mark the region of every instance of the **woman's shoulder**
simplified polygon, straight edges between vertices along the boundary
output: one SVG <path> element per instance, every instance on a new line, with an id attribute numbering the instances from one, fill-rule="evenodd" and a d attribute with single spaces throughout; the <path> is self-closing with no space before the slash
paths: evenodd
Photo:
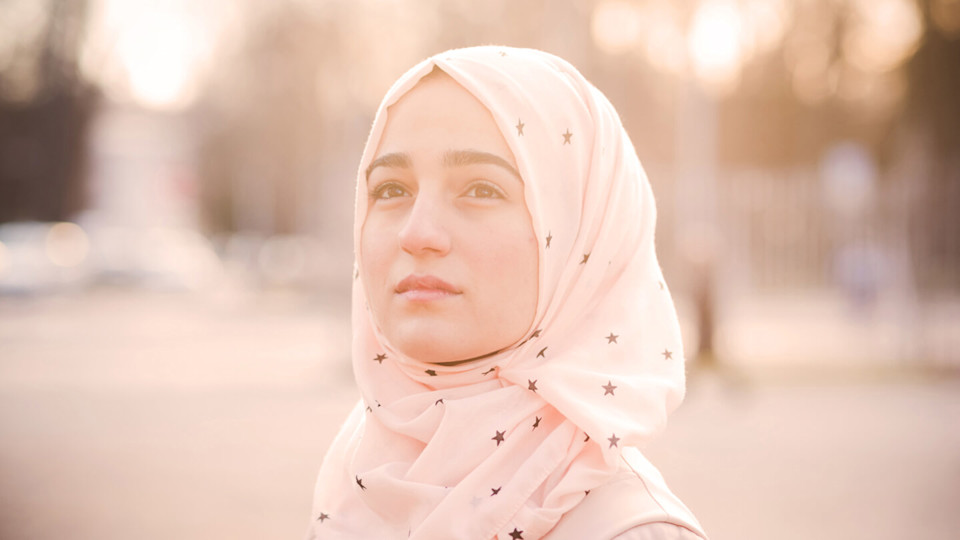
<path id="1" fill-rule="evenodd" d="M 614 537 L 610 540 L 703 540 L 703 537 L 687 528 L 671 523 L 659 522 L 657 523 L 648 523 L 634 527 Z"/>
<path id="2" fill-rule="evenodd" d="M 579 504 L 563 516 L 555 528 L 546 536 L 544 540 L 566 540 L 581 539 L 586 537 L 623 540 L 702 539 L 706 537 L 693 514 L 669 489 L 660 474 L 638 450 L 624 448 L 623 465 L 615 476 L 605 484 L 591 490 Z M 642 536 L 629 536 L 638 533 Z"/>

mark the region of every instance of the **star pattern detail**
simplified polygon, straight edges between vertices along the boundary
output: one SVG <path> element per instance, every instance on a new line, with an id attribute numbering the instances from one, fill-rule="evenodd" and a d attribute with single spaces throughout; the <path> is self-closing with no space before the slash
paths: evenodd
<path id="1" fill-rule="evenodd" d="M 367 412 L 371 412 L 372 414 L 372 408 L 368 405 L 366 408 Z"/>
<path id="2" fill-rule="evenodd" d="M 325 520 L 330 518 L 328 514 L 321 512 L 317 520 L 323 523 Z"/>
<path id="3" fill-rule="evenodd" d="M 537 329 L 531 334 L 531 338 L 536 338 L 540 336 L 542 331 L 542 329 Z"/>
<path id="4" fill-rule="evenodd" d="M 607 341 L 608 339 L 608 344 L 614 344 L 618 343 L 617 340 L 619 336 L 614 334 L 611 331 L 610 335 L 606 336 Z"/>
<path id="5" fill-rule="evenodd" d="M 381 353 L 382 354 L 377 354 L 375 358 L 373 360 L 379 363 L 380 364 L 387 358 L 386 355 Z"/>
<path id="6" fill-rule="evenodd" d="M 482 375 L 487 375 L 495 371 L 496 370 L 496 366 L 494 366 L 492 367 L 486 371 L 483 372 Z"/>
<path id="7" fill-rule="evenodd" d="M 366 490 L 367 488 L 363 483 L 361 478 L 359 476 L 355 476 L 356 481 L 357 485 L 362 489 L 360 490 Z"/>
<path id="8" fill-rule="evenodd" d="M 545 351 L 546 351 L 548 347 L 545 347 L 539 351 L 537 355 L 538 359 L 540 357 L 544 357 L 545 359 Z"/>
<path id="9" fill-rule="evenodd" d="M 436 399 L 435 405 L 443 404 L 445 399 L 441 398 L 437 400 Z"/>
<path id="10" fill-rule="evenodd" d="M 537 416 L 535 417 L 535 421 L 533 424 L 532 429 L 536 429 L 539 425 L 542 419 L 541 417 Z"/>
<path id="11" fill-rule="evenodd" d="M 613 433 L 611 437 L 607 439 L 610 443 L 610 444 L 609 448 L 618 447 L 618 442 L 621 440 L 614 434 Z"/>
<path id="12" fill-rule="evenodd" d="M 525 125 L 522 121 L 522 120 L 518 119 L 518 124 L 515 126 L 518 132 L 518 136 L 524 136 L 523 129 Z"/>
<path id="13" fill-rule="evenodd" d="M 583 254 L 583 257 L 580 263 L 581 264 L 586 264 L 590 256 L 590 253 L 585 253 L 587 254 Z"/>
<path id="14" fill-rule="evenodd" d="M 492 494 L 491 492 L 491 497 L 494 496 L 498 495 L 500 491 L 502 488 L 502 486 L 495 488 L 491 488 Z"/>
<path id="15" fill-rule="evenodd" d="M 590 435 L 585 433 L 585 437 L 584 442 L 588 442 L 590 439 Z"/>
<path id="16" fill-rule="evenodd" d="M 545 239 L 546 240 L 546 244 L 545 247 L 548 248 L 549 248 L 551 243 L 552 237 L 552 233 L 548 231 L 548 234 Z"/>
<path id="17" fill-rule="evenodd" d="M 535 392 L 537 391 L 537 385 L 536 387 L 537 380 L 529 380 L 528 378 L 528 390 Z"/>
<path id="18" fill-rule="evenodd" d="M 427 369 L 426 371 L 425 369 L 425 373 L 430 376 L 437 376 L 437 374 L 435 370 L 431 369 Z"/>
<path id="19" fill-rule="evenodd" d="M 573 134 L 571 133 L 569 129 L 567 129 L 565 133 L 562 134 L 562 135 L 564 139 L 563 144 L 570 144 L 571 142 L 571 138 Z"/>
<path id="20" fill-rule="evenodd" d="M 664 357 L 665 360 L 669 360 L 672 359 L 672 352 L 667 349 L 665 349 L 663 353 L 661 353 Z"/>
<path id="21" fill-rule="evenodd" d="M 523 540 L 522 531 L 515 527 L 513 531 L 509 533 L 510 536 L 512 540 Z"/>
<path id="22" fill-rule="evenodd" d="M 612 385 L 612 381 L 608 381 L 607 385 L 602 385 L 602 387 L 605 391 L 604 396 L 609 394 L 610 395 L 615 395 L 614 390 L 618 387 L 614 385 Z"/>
<path id="23" fill-rule="evenodd" d="M 505 431 L 501 432 L 501 431 L 496 430 L 496 435 L 490 439 L 497 442 L 497 446 L 498 446 L 504 441 L 504 437 Z"/>

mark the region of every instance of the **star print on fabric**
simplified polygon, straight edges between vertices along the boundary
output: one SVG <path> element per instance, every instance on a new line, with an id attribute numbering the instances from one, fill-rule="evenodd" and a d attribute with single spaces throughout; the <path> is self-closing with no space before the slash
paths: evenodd
<path id="1" fill-rule="evenodd" d="M 548 234 L 546 238 L 545 237 L 546 243 L 546 248 L 549 248 L 552 238 L 552 233 L 548 231 Z"/>
<path id="2" fill-rule="evenodd" d="M 510 536 L 512 540 L 523 540 L 522 531 L 515 527 L 513 531 L 509 533 Z"/>
<path id="3" fill-rule="evenodd" d="M 540 357 L 545 357 L 545 351 L 546 351 L 548 347 L 545 347 L 539 351 L 537 355 L 538 359 Z"/>
<path id="4" fill-rule="evenodd" d="M 319 517 L 316 519 L 322 523 L 327 519 L 329 519 L 330 518 L 328 514 L 324 513 L 321 512 Z"/>
<path id="5" fill-rule="evenodd" d="M 502 486 L 495 488 L 491 488 L 492 494 L 491 492 L 491 497 L 499 494 L 499 493 L 502 488 Z"/>
<path id="6" fill-rule="evenodd" d="M 614 390 L 618 387 L 614 385 L 612 385 L 612 381 L 607 381 L 609 382 L 605 385 L 602 385 L 602 388 L 606 389 L 604 395 L 615 395 Z"/>
<path id="7" fill-rule="evenodd" d="M 375 402 L 378 408 L 382 406 L 377 399 L 376 401 L 375 399 Z"/>
<path id="8" fill-rule="evenodd" d="M 611 437 L 607 439 L 610 443 L 610 444 L 609 448 L 618 447 L 618 442 L 621 440 L 614 434 L 613 433 Z"/>
<path id="9" fill-rule="evenodd" d="M 444 403 L 444 399 L 443 398 L 439 398 L 441 399 L 436 400 L 435 405 L 438 405 Z"/>
<path id="10" fill-rule="evenodd" d="M 583 254 L 583 257 L 580 263 L 581 264 L 586 264 L 590 256 L 590 253 L 585 253 L 587 254 Z"/>
<path id="11" fill-rule="evenodd" d="M 611 331 L 610 335 L 606 336 L 607 341 L 608 339 L 608 344 L 614 344 L 618 343 L 617 340 L 619 336 L 614 334 Z"/>
<path id="12" fill-rule="evenodd" d="M 562 134 L 564 140 L 563 144 L 570 144 L 571 142 L 572 133 L 571 133 L 568 128 L 565 133 Z"/>
<path id="13" fill-rule="evenodd" d="M 532 429 L 536 429 L 539 425 L 542 419 L 541 417 L 537 416 L 535 417 L 535 421 L 532 427 Z"/>
<path id="14" fill-rule="evenodd" d="M 669 360 L 672 359 L 672 352 L 667 349 L 665 349 L 663 353 L 661 353 L 664 357 L 665 360 Z"/>
<path id="15" fill-rule="evenodd" d="M 537 390 L 537 385 L 536 387 L 537 380 L 529 380 L 528 378 L 528 390 L 536 392 Z"/>
<path id="16" fill-rule="evenodd" d="M 525 125 L 522 121 L 522 120 L 518 119 L 518 122 L 516 126 L 515 126 L 518 132 L 518 136 L 524 136 L 523 129 Z"/>
<path id="17" fill-rule="evenodd" d="M 359 487 L 363 490 L 366 490 L 367 488 L 363 483 L 361 478 L 359 476 L 355 476 L 356 482 Z"/>
<path id="18" fill-rule="evenodd" d="M 431 369 L 428 369 L 424 372 L 430 376 L 437 376 L 437 374 L 435 370 Z"/>
<path id="19" fill-rule="evenodd" d="M 496 435 L 490 439 L 496 441 L 498 446 L 504 441 L 504 437 L 505 431 L 501 432 L 501 431 L 496 430 Z"/>
<path id="20" fill-rule="evenodd" d="M 369 406 L 366 407 L 367 412 L 371 412 L 372 414 L 372 408 Z"/>
<path id="21" fill-rule="evenodd" d="M 539 337 L 542 331 L 542 329 L 537 329 L 532 333 L 531 338 L 535 338 Z"/>
<path id="22" fill-rule="evenodd" d="M 373 360 L 379 363 L 380 364 L 387 358 L 385 354 L 377 354 L 375 358 Z"/>
<path id="23" fill-rule="evenodd" d="M 590 491 L 591 490 L 585 490 L 585 496 L 588 495 L 589 495 Z"/>
<path id="24" fill-rule="evenodd" d="M 590 439 L 590 435 L 585 433 L 585 437 L 584 442 L 588 442 Z"/>
<path id="25" fill-rule="evenodd" d="M 482 373 L 482 375 L 486 375 L 495 371 L 496 370 L 496 366 L 494 366 Z"/>

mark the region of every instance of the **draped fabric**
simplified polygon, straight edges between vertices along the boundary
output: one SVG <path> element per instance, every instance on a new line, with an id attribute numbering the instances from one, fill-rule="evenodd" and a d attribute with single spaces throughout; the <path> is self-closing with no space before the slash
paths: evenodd
<path id="1" fill-rule="evenodd" d="M 317 481 L 310 538 L 514 540 L 542 538 L 594 488 L 613 478 L 625 447 L 640 447 L 663 429 L 668 414 L 681 402 L 684 392 L 684 362 L 677 316 L 654 251 L 655 206 L 648 180 L 617 114 L 608 100 L 566 61 L 541 51 L 503 47 L 477 47 L 443 52 L 414 66 L 391 87 L 379 108 L 359 166 L 355 222 L 356 254 L 367 207 L 365 171 L 375 155 L 390 106 L 415 86 L 419 79 L 438 66 L 489 109 L 514 155 L 524 182 L 524 197 L 539 244 L 539 287 L 536 317 L 523 340 L 493 355 L 457 366 L 431 365 L 399 354 L 382 336 L 368 311 L 362 276 L 354 274 L 352 364 L 362 399 L 343 426 L 325 458 Z"/>

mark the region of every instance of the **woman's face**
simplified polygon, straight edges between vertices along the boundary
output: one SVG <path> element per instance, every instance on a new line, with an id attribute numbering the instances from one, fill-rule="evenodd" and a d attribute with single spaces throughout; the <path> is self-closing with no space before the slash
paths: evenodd
<path id="1" fill-rule="evenodd" d="M 534 319 L 538 292 L 538 246 L 524 199 L 524 187 L 513 155 L 487 108 L 446 74 L 437 72 L 421 81 L 388 110 L 386 124 L 376 155 L 367 172 L 368 209 L 361 235 L 361 266 L 368 299 L 376 323 L 392 346 L 405 355 L 424 362 L 439 363 L 463 361 L 489 354 L 514 344 L 524 336 Z"/>

